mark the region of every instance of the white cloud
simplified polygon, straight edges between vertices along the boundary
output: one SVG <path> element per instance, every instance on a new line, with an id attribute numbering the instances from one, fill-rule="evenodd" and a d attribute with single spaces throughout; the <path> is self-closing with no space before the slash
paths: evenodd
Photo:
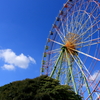
<path id="1" fill-rule="evenodd" d="M 3 68 L 1 69 L 3 69 L 6 70 L 4 69 L 10 70 L 14 70 L 16 68 L 12 65 L 3 64 L 5 65 L 1 67 Z"/>
<path id="2" fill-rule="evenodd" d="M 93 72 L 95 73 L 89 77 L 91 78 L 88 78 L 93 81 L 95 80 L 96 81 L 100 80 L 100 71 L 96 71 L 97 72 Z"/>
<path id="3" fill-rule="evenodd" d="M 11 49 L 3 49 L 5 50 L 0 50 L 0 58 L 2 58 L 6 64 L 3 65 L 5 66 L 1 67 L 8 70 L 12 69 L 10 70 L 15 69 L 15 66 L 25 69 L 29 66 L 30 62 L 32 62 L 34 64 L 37 62 L 34 60 L 35 59 L 29 56 L 25 56 L 22 52 L 20 55 L 16 55 Z"/>
<path id="4" fill-rule="evenodd" d="M 36 63 L 36 62 L 30 55 L 29 57 L 30 61 L 32 61 L 35 65 Z"/>

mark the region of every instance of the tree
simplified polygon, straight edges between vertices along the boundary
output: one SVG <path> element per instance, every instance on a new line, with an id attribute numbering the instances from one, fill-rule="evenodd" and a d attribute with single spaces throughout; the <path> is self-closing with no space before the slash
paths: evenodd
<path id="1" fill-rule="evenodd" d="M 32 79 L 25 79 L 27 80 L 13 82 L 9 84 L 5 85 L 1 87 L 0 88 L 0 100 L 82 100 L 80 96 L 75 94 L 73 90 L 67 85 L 60 85 L 59 81 L 49 77 L 45 75 Z"/>

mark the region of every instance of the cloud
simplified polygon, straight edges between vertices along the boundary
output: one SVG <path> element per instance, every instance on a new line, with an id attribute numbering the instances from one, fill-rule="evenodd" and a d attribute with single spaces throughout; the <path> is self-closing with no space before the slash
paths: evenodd
<path id="1" fill-rule="evenodd" d="M 30 61 L 32 61 L 35 65 L 36 63 L 36 62 L 30 55 L 29 57 Z"/>
<path id="2" fill-rule="evenodd" d="M 25 68 L 29 68 L 28 67 L 31 62 L 34 64 L 36 64 L 36 61 L 34 60 L 35 59 L 30 56 L 25 56 L 22 52 L 20 55 L 16 55 L 11 49 L 2 49 L 4 50 L 0 50 L 0 58 L 2 58 L 6 64 L 4 64 L 2 68 L 4 69 L 11 70 L 15 69 L 16 66 L 20 68 L 27 69 Z"/>
<path id="3" fill-rule="evenodd" d="M 12 65 L 3 64 L 5 65 L 1 67 L 3 68 L 1 69 L 3 69 L 6 70 L 4 69 L 10 70 L 14 70 L 16 68 Z"/>
<path id="4" fill-rule="evenodd" d="M 100 71 L 96 71 L 97 72 L 93 72 L 95 73 L 89 77 L 91 78 L 88 78 L 93 81 L 95 80 L 96 81 L 100 80 Z"/>

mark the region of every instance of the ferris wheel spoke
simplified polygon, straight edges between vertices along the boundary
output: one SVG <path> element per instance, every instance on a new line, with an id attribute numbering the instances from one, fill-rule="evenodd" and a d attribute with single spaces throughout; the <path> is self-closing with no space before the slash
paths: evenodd
<path id="1" fill-rule="evenodd" d="M 86 28 L 87 23 L 90 23 L 88 22 L 90 18 L 90 15 L 88 18 L 81 27 L 77 30 L 77 34 L 81 33 L 80 30 L 81 32 L 84 28 L 85 26 Z M 80 23 L 82 23 L 81 21 Z M 91 26 L 91 25 L 90 24 L 90 26 Z"/>
<path id="2" fill-rule="evenodd" d="M 74 15 L 73 13 L 71 17 L 73 18 L 71 18 L 70 27 L 70 32 L 74 32 L 74 22 L 75 24 L 74 20 L 75 22 L 74 18 L 75 20 Z M 77 27 L 77 26 L 76 25 L 76 27 Z"/>
<path id="3" fill-rule="evenodd" d="M 81 2 L 81 3 L 78 8 L 79 8 L 77 16 L 73 19 L 75 19 L 74 24 L 75 27 L 73 27 L 73 32 L 74 30 L 75 34 L 78 27 L 80 23 L 81 24 L 78 20 L 80 20 L 78 18 L 80 14 L 80 8 L 81 10 L 83 0 Z"/>
<path id="4" fill-rule="evenodd" d="M 90 26 L 90 28 L 89 26 L 85 32 L 81 32 L 83 33 L 79 35 L 81 36 L 85 35 L 87 31 L 88 31 L 100 22 L 100 21 L 96 22 L 96 20 L 100 17 L 100 13 L 95 19 L 94 17 L 94 20 Z M 87 23 L 90 17 L 85 21 L 85 22 L 82 27 L 83 30 L 85 26 L 86 27 L 85 23 L 86 25 L 86 21 Z M 98 27 L 97 31 L 99 29 Z M 88 35 L 91 36 L 91 35 L 92 34 Z M 78 31 L 77 33 L 79 34 Z M 92 25 L 93 24 L 95 25 Z M 92 26 L 92 27 L 91 28 L 91 26 Z M 79 30 L 80 30 L 80 29 L 79 28 Z M 87 36 L 87 38 L 88 38 L 88 37 Z"/>
<path id="5" fill-rule="evenodd" d="M 48 38 L 49 41 L 53 42 L 62 46 L 65 46 L 63 44 L 56 41 Z"/>
<path id="6" fill-rule="evenodd" d="M 47 54 L 51 54 L 55 53 L 60 52 L 61 48 L 57 49 L 55 49 L 50 51 L 44 52 Z"/>
<path id="7" fill-rule="evenodd" d="M 56 61 L 54 60 L 58 57 L 59 53 L 56 54 L 52 57 L 50 58 L 48 62 L 49 62 Z M 55 63 L 56 62 L 54 62 L 54 63 Z"/>
<path id="8" fill-rule="evenodd" d="M 89 5 L 89 2 L 86 8 L 83 12 L 84 12 L 81 18 L 80 24 L 81 23 L 84 21 L 84 17 L 86 13 L 87 13 L 89 17 L 87 19 L 84 23 L 79 29 L 77 33 L 79 34 L 80 30 L 84 29 L 84 28 L 88 22 L 90 18 L 94 12 L 97 8 L 98 7 L 94 7 L 91 12 L 91 14 L 90 14 L 87 12 L 86 11 Z M 81 11 L 82 11 L 82 10 L 81 9 Z"/>
<path id="9" fill-rule="evenodd" d="M 100 21 L 100 19 L 98 22 L 88 28 L 87 29 L 87 30 L 80 35 L 79 34 L 79 38 L 78 36 L 74 41 L 81 37 L 82 36 L 84 36 L 87 32 L 89 30 L 99 23 Z"/>
<path id="10" fill-rule="evenodd" d="M 100 20 L 98 21 L 96 20 L 100 17 L 100 13 L 94 20 L 90 26 L 91 27 L 88 27 L 86 31 L 81 34 L 82 36 L 85 35 L 86 32 L 92 28 L 94 28 L 100 21 Z M 85 26 L 86 25 L 84 25 L 83 30 Z"/>
<path id="11" fill-rule="evenodd" d="M 74 22 L 75 18 L 74 13 L 76 12 L 72 12 L 70 16 L 68 17 L 71 17 L 70 26 L 69 24 L 70 27 L 69 28 L 70 32 L 73 32 L 74 30 Z M 73 8 L 74 10 L 79 8 L 78 7 L 78 6 L 75 5 L 77 4 L 76 2 Z M 79 6 L 80 6 L 80 5 L 79 4 Z"/>
<path id="12" fill-rule="evenodd" d="M 65 43 L 66 38 L 64 32 L 62 32 L 59 28 L 58 30 L 59 34 L 62 34 L 63 43 Z"/>
<path id="13" fill-rule="evenodd" d="M 66 34 L 64 24 L 65 23 L 61 17 L 61 23 L 62 29 L 64 36 L 65 39 L 66 37 L 65 36 Z"/>
<path id="14" fill-rule="evenodd" d="M 79 53 L 91 58 L 96 60 L 99 61 L 100 61 L 100 59 L 97 58 L 85 53 L 75 49 L 69 48 L 70 49 Z"/>
<path id="15" fill-rule="evenodd" d="M 68 32 L 68 23 L 67 19 L 68 21 L 68 16 L 65 17 L 67 17 L 66 20 L 66 35 Z"/>
<path id="16" fill-rule="evenodd" d="M 75 46 L 83 44 L 82 45 L 82 47 L 93 45 L 98 44 L 100 43 L 100 38 L 96 38 L 94 39 L 90 39 L 92 40 L 85 41 L 78 43 L 75 44 Z M 80 45 L 79 49 L 81 47 Z M 84 45 L 85 44 L 87 45 Z"/>
<path id="17" fill-rule="evenodd" d="M 64 40 L 65 36 L 63 34 L 60 30 L 56 28 L 55 31 L 56 29 L 56 31 L 63 43 L 66 42 Z"/>
<path id="18" fill-rule="evenodd" d="M 84 36 L 88 31 L 96 26 L 100 21 L 99 19 L 99 21 L 95 21 L 100 17 L 100 13 L 94 20 L 90 26 L 91 27 L 88 27 L 85 31 L 80 34 L 80 36 Z M 86 25 L 84 25 L 83 30 L 85 26 L 86 28 Z M 79 33 L 78 32 L 78 34 L 79 34 Z"/>
<path id="19" fill-rule="evenodd" d="M 82 21 L 75 22 L 76 24 L 75 31 L 77 34 L 81 33 L 80 30 L 81 32 L 84 26 L 85 28 L 85 24 L 86 24 L 85 22 L 83 26 L 82 23 L 83 20 L 80 19 Z M 88 20 L 87 18 L 86 23 Z M 85 12 L 84 15 L 85 17 Z M 81 11 L 80 10 L 80 12 L 81 12 Z M 79 19 L 78 19 L 78 20 L 79 20 Z"/>
<path id="20" fill-rule="evenodd" d="M 80 6 L 77 6 L 79 10 L 78 9 L 78 13 L 76 17 L 74 18 L 76 19 L 75 22 L 78 22 L 78 17 L 80 14 L 80 8 L 81 10 L 83 0 L 81 0 L 81 4 L 78 5 Z M 78 24 L 74 23 L 77 24 L 75 26 Z"/>
<path id="21" fill-rule="evenodd" d="M 83 13 L 80 19 L 79 23 L 82 23 L 84 19 L 85 13 Z M 82 29 L 83 25 L 78 29 L 77 33 L 80 33 L 78 32 Z M 86 11 L 89 5 L 89 3 L 88 3 L 84 11 L 82 12 Z M 79 14 L 77 18 L 78 19 L 79 18 Z M 87 20 L 85 22 L 89 20 L 87 18 Z M 81 10 L 78 11 L 81 12 Z M 75 28 L 77 29 L 79 27 Z M 87 0 L 87 2 L 88 2 L 88 1 Z M 78 21 L 77 20 L 77 22 L 78 22 Z M 76 30 L 75 30 L 75 31 L 76 31 Z"/>
<path id="22" fill-rule="evenodd" d="M 93 33 L 89 33 L 91 34 L 87 36 L 84 40 L 86 40 L 93 35 L 100 30 L 98 27 Z"/>
<path id="23" fill-rule="evenodd" d="M 50 56 L 50 60 L 49 58 L 47 62 L 50 62 L 55 61 L 55 60 L 58 56 L 60 52 L 60 51 L 57 52 L 53 54 L 54 53 L 50 54 L 49 55 L 49 51 L 46 53 Z M 52 58 L 51 56 L 52 54 Z"/>
<path id="24" fill-rule="evenodd" d="M 84 47 L 94 45 L 96 45 L 100 43 L 100 42 L 95 42 L 97 43 L 93 43 L 81 46 Z M 79 48 L 80 48 L 80 47 L 79 46 Z"/>

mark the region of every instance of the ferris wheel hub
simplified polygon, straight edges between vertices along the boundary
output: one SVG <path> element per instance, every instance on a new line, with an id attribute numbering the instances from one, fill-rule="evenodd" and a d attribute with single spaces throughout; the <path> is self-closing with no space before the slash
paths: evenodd
<path id="1" fill-rule="evenodd" d="M 66 39 L 67 39 L 63 48 L 66 48 L 69 54 L 76 55 L 76 51 L 75 51 L 77 48 L 77 44 L 76 46 L 77 42 L 81 41 L 81 38 L 77 38 L 80 36 L 77 34 L 73 33 L 69 33 L 66 35 Z"/>

